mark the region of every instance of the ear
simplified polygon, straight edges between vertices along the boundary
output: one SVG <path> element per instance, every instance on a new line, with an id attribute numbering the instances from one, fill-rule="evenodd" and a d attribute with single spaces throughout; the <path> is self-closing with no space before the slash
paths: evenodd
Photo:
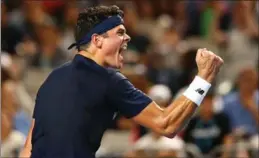
<path id="1" fill-rule="evenodd" d="M 91 38 L 92 38 L 92 42 L 97 48 L 101 48 L 102 47 L 103 39 L 100 35 L 96 34 L 93 34 Z"/>

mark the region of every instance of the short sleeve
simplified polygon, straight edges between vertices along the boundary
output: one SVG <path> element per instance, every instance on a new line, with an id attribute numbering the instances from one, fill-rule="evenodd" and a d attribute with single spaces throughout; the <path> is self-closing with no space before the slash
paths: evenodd
<path id="1" fill-rule="evenodd" d="M 113 106 L 121 113 L 126 117 L 129 118 L 133 117 L 140 113 L 146 106 L 152 102 L 152 100 L 146 95 L 143 92 L 136 88 L 134 86 L 128 79 L 119 72 L 115 72 L 112 76 L 108 87 L 108 97 L 109 103 Z"/>

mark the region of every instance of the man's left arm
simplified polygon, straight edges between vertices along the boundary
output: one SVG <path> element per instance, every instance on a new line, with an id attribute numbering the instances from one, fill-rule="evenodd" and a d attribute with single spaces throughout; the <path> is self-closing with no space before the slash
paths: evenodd
<path id="1" fill-rule="evenodd" d="M 33 118 L 31 125 L 26 141 L 24 146 L 20 153 L 19 157 L 22 158 L 27 158 L 31 156 L 32 145 L 31 142 L 32 137 L 32 133 L 34 126 L 35 121 Z"/>

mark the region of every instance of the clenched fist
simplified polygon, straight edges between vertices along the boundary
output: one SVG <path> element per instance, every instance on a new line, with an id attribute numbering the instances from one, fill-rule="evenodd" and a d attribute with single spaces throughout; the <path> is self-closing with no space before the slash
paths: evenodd
<path id="1" fill-rule="evenodd" d="M 204 79 L 210 83 L 213 82 L 214 78 L 215 78 L 224 62 L 221 58 L 212 52 L 205 48 L 203 49 L 198 49 L 196 57 L 196 61 L 198 69 L 198 76 L 199 76 Z"/>

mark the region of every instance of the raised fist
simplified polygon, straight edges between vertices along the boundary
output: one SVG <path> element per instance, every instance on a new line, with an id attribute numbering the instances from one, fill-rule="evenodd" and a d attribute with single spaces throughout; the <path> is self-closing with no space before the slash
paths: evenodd
<path id="1" fill-rule="evenodd" d="M 198 76 L 199 76 L 209 82 L 213 82 L 214 78 L 215 78 L 224 62 L 221 58 L 205 48 L 203 49 L 198 49 L 196 57 L 196 61 L 198 69 Z"/>

